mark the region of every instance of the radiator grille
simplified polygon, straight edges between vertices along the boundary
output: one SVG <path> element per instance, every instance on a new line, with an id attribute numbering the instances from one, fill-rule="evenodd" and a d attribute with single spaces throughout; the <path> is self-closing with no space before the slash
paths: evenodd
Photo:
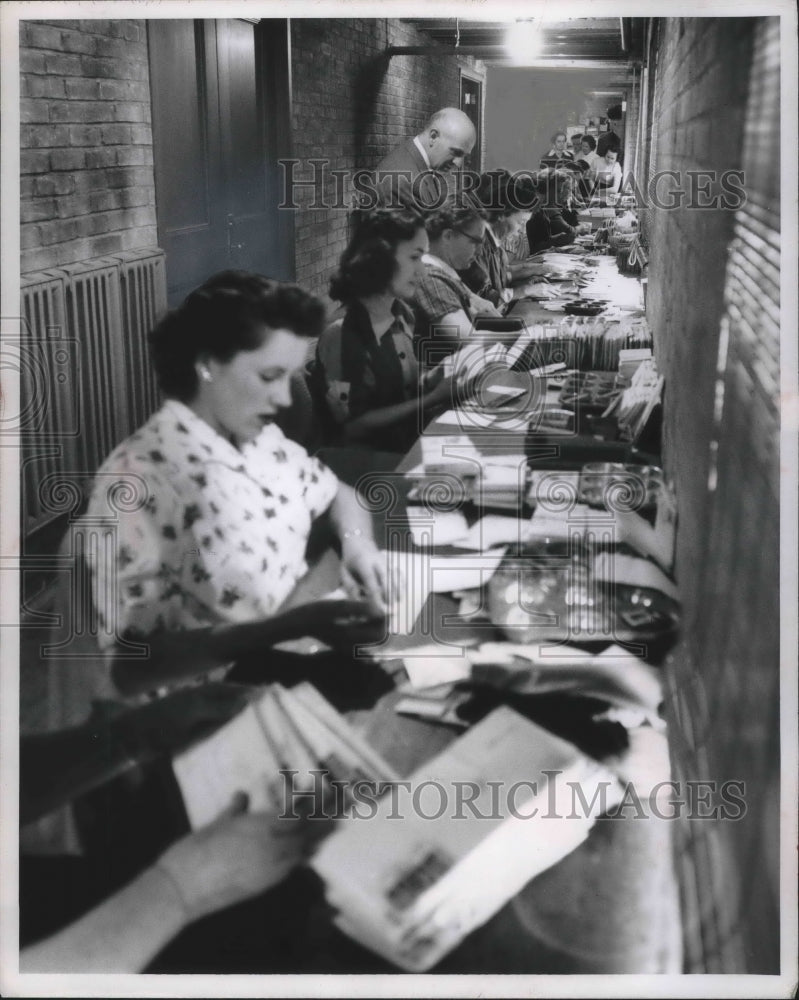
<path id="1" fill-rule="evenodd" d="M 120 266 L 120 288 L 123 332 L 127 355 L 126 369 L 128 397 L 132 405 L 133 426 L 140 426 L 159 405 L 159 393 L 152 371 L 147 350 L 146 335 L 160 317 L 166 303 L 165 254 L 154 255 L 150 250 L 138 250 L 115 256 Z"/>
<path id="2" fill-rule="evenodd" d="M 152 248 L 22 276 L 23 333 L 20 346 L 23 467 L 22 472 L 22 509 L 26 535 L 80 506 L 94 472 L 112 449 L 146 419 L 160 403 L 146 350 L 146 335 L 166 305 L 164 253 Z"/>

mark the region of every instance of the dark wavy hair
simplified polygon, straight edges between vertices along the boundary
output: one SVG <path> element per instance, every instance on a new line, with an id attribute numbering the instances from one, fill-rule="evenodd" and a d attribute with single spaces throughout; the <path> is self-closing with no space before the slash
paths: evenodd
<path id="1" fill-rule="evenodd" d="M 568 201 L 574 192 L 576 174 L 574 170 L 547 168 L 539 171 L 537 178 L 537 190 L 540 203 L 540 209 L 561 209 L 566 207 Z"/>
<path id="2" fill-rule="evenodd" d="M 166 396 L 187 402 L 194 398 L 199 383 L 195 365 L 200 358 L 210 357 L 228 363 L 238 352 L 258 349 L 266 341 L 271 330 L 286 329 L 301 337 L 319 337 L 324 326 L 325 308 L 321 301 L 296 285 L 279 282 L 261 275 L 242 271 L 226 271 L 214 275 L 187 296 L 180 306 L 168 313 L 148 335 L 151 356 L 161 390 Z"/>
<path id="3" fill-rule="evenodd" d="M 425 226 L 430 240 L 436 240 L 447 230 L 458 230 L 477 219 L 485 220 L 488 214 L 475 199 L 456 199 L 452 197 L 448 197 L 441 207 L 428 213 L 425 218 Z"/>
<path id="4" fill-rule="evenodd" d="M 587 133 L 581 137 L 581 143 L 584 142 L 589 145 L 590 151 L 595 151 L 597 143 L 593 136 Z"/>
<path id="5" fill-rule="evenodd" d="M 411 240 L 418 231 L 424 228 L 423 216 L 411 207 L 398 208 L 380 208 L 354 213 L 352 219 L 354 227 L 353 235 L 340 260 L 339 269 L 330 281 L 330 297 L 345 304 L 359 298 L 387 291 L 396 270 L 396 252 L 398 244 Z"/>
<path id="6" fill-rule="evenodd" d="M 530 175 L 520 173 L 513 176 L 507 169 L 500 168 L 482 174 L 474 194 L 487 219 L 492 222 L 497 221 L 521 211 L 530 211 L 536 204 L 536 187 Z"/>

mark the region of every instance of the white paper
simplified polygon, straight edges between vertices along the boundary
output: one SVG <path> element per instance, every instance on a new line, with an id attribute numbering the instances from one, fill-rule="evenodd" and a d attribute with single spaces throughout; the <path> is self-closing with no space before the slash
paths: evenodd
<path id="1" fill-rule="evenodd" d="M 478 410 L 465 408 L 461 409 L 453 409 L 448 411 L 436 418 L 437 422 L 441 424 L 459 427 L 459 428 L 478 427 L 484 428 L 492 426 L 494 422 L 493 417 Z"/>
<path id="2" fill-rule="evenodd" d="M 485 391 L 511 398 L 517 397 L 525 392 L 525 388 L 497 385 L 495 386 L 488 386 Z"/>
<path id="3" fill-rule="evenodd" d="M 180 787 L 191 828 L 197 829 L 208 824 L 230 805 L 234 788 L 238 787 L 250 795 L 250 807 L 253 812 L 263 811 L 271 807 L 268 791 L 269 784 L 277 780 L 280 763 L 271 756 L 255 707 L 251 705 L 205 740 L 180 754 L 173 760 L 173 768 Z"/>
<path id="4" fill-rule="evenodd" d="M 482 551 L 491 549 L 498 545 L 517 543 L 523 540 L 526 536 L 527 522 L 511 516 L 495 515 L 486 515 L 473 525 L 464 541 L 459 544 L 473 548 L 477 551 Z"/>
<path id="5" fill-rule="evenodd" d="M 415 544 L 420 547 L 433 547 L 457 543 L 469 537 L 469 530 L 467 520 L 461 512 L 439 511 L 432 511 L 424 507 L 416 507 L 408 506 L 407 513 L 411 532 Z"/>
<path id="6" fill-rule="evenodd" d="M 446 557 L 435 556 L 430 559 L 430 567 L 431 591 L 438 593 L 452 593 L 459 590 L 475 589 L 487 583 L 499 565 L 505 553 L 505 548 L 486 553 Z"/>
<path id="7" fill-rule="evenodd" d="M 440 647 L 432 647 L 434 651 L 438 648 L 438 652 L 431 655 L 422 655 L 419 650 L 408 652 L 402 658 L 403 664 L 408 674 L 411 686 L 415 688 L 425 688 L 467 679 L 471 672 L 471 664 L 468 658 L 464 656 L 448 656 L 440 655 Z"/>

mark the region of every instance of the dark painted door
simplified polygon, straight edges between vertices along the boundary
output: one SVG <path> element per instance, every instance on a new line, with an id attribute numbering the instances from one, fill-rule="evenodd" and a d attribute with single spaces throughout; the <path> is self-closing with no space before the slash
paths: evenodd
<path id="1" fill-rule="evenodd" d="M 294 273 L 292 220 L 277 208 L 281 198 L 277 159 L 289 155 L 288 26 L 286 20 L 184 20 L 150 20 L 148 24 L 157 210 L 159 241 L 166 253 L 169 304 L 174 305 L 212 273 L 228 268 L 252 270 L 290 281 Z"/>
<path id="2" fill-rule="evenodd" d="M 481 171 L 481 119 L 482 85 L 480 81 L 474 80 L 461 74 L 461 109 L 471 120 L 475 127 L 476 133 L 476 142 L 467 164 L 470 169 L 477 171 Z"/>

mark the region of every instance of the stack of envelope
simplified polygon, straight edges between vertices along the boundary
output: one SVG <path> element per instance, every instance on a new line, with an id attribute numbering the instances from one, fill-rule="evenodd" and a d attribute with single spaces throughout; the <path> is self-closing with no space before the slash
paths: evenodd
<path id="1" fill-rule="evenodd" d="M 326 883 L 326 899 L 338 912 L 334 923 L 351 937 L 408 972 L 430 969 L 468 934 L 489 919 L 530 880 L 559 861 L 585 840 L 596 818 L 622 801 L 622 787 L 613 774 L 568 744 L 503 705 L 375 803 L 355 807 L 318 849 L 311 865 Z"/>

